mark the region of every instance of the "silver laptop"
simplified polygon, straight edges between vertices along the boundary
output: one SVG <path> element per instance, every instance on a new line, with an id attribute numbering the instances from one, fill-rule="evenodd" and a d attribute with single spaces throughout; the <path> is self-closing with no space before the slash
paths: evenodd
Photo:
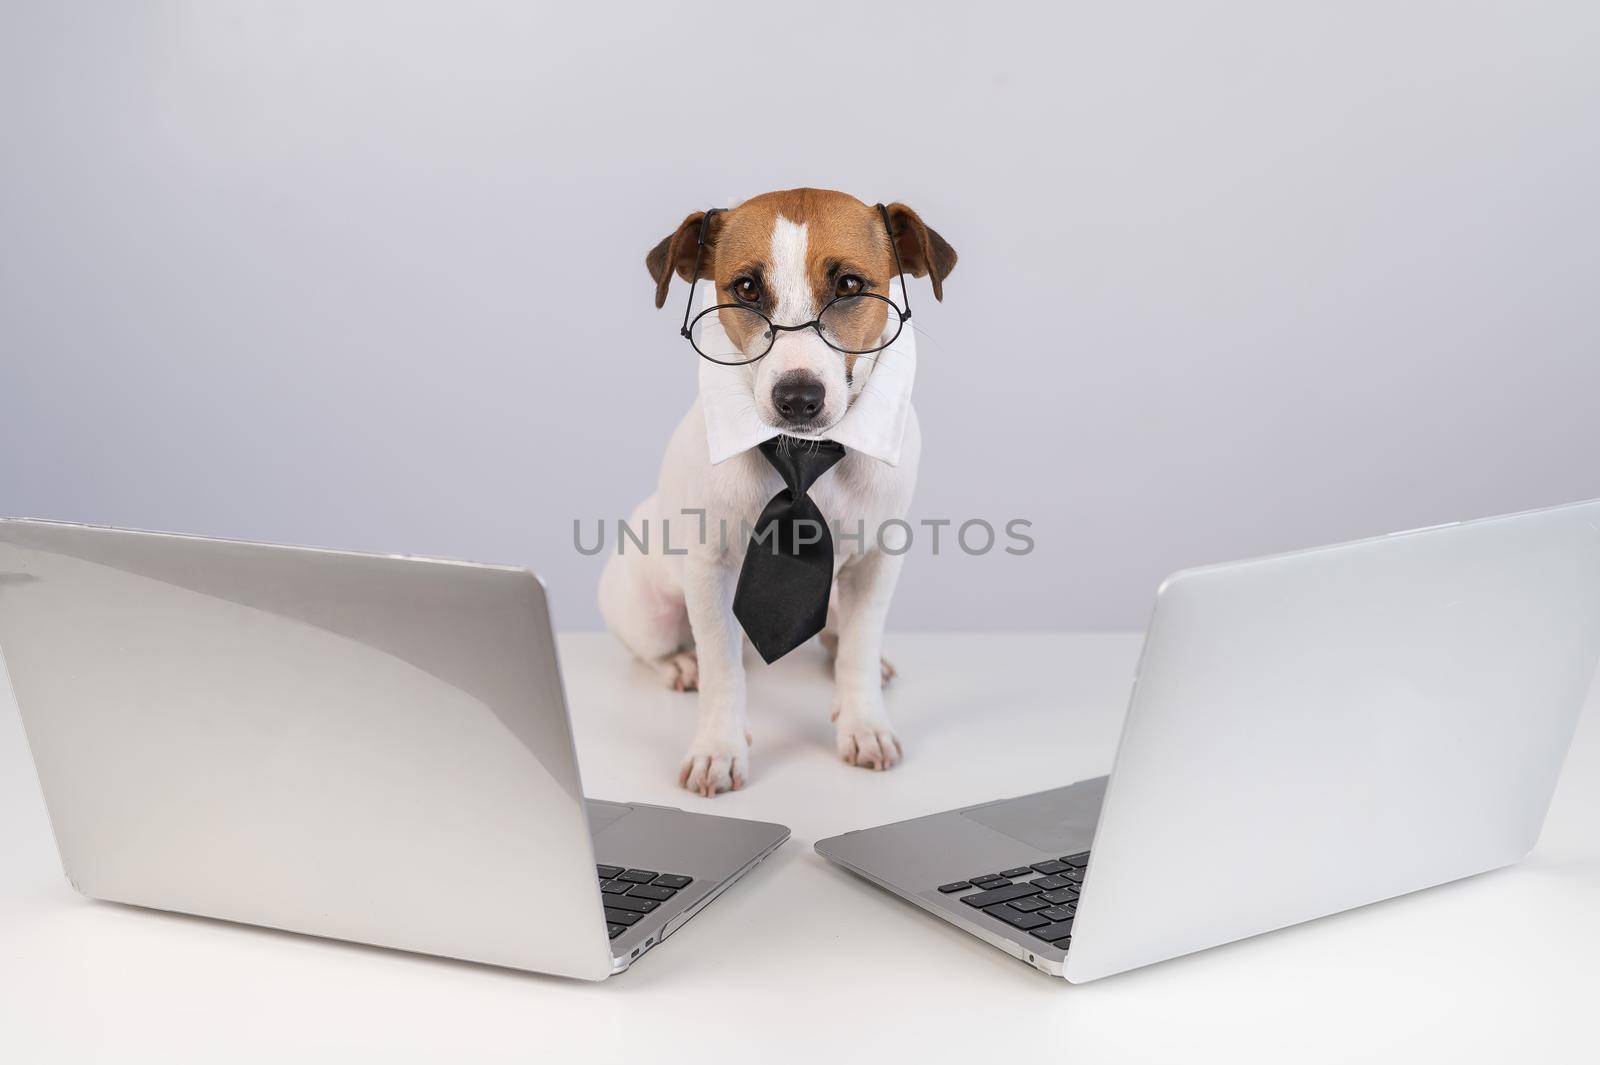
<path id="1" fill-rule="evenodd" d="M 0 642 L 68 880 L 86 896 L 538 972 L 599 980 L 620 971 L 673 933 L 789 837 L 784 826 L 584 799 L 543 586 L 525 569 L 264 545 L 33 521 L 0 520 Z"/>
<path id="2" fill-rule="evenodd" d="M 1159 592 L 1110 777 L 821 840 L 819 854 L 1045 972 L 1080 983 L 1515 863 L 1533 848 L 1600 656 L 1600 500 L 1178 573 Z"/>

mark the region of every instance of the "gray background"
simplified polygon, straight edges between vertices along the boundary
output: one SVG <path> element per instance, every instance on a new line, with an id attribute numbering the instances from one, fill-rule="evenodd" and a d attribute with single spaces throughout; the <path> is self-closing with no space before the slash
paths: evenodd
<path id="1" fill-rule="evenodd" d="M 776 187 L 814 184 L 914 205 L 962 254 L 941 306 L 919 282 L 911 294 L 924 335 L 917 398 L 927 437 L 918 516 L 1032 520 L 1039 549 L 1026 558 L 915 553 L 895 606 L 900 629 L 1139 626 L 1158 578 L 1176 567 L 1599 494 L 1600 258 L 1600 9 L 1589 3 L 900 5 L 680 5 L 6 4 L 0 16 L 0 511 L 231 536 L 533 563 L 552 584 L 561 624 L 591 628 L 598 561 L 572 549 L 572 520 L 623 516 L 652 485 L 662 444 L 693 394 L 695 358 L 675 333 L 683 288 L 657 313 L 641 257 L 690 210 Z"/>

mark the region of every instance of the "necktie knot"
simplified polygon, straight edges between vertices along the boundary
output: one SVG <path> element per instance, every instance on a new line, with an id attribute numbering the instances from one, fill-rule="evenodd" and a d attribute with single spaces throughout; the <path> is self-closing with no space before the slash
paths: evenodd
<path id="1" fill-rule="evenodd" d="M 761 443 L 758 448 L 783 479 L 793 499 L 804 496 L 819 477 L 844 457 L 845 449 L 841 444 L 830 440 L 807 440 L 785 436 L 780 436 Z"/>

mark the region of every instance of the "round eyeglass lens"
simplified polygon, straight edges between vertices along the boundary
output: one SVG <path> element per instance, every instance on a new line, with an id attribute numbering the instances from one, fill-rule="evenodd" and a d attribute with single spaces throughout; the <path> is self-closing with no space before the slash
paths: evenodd
<path id="1" fill-rule="evenodd" d="M 690 339 L 697 352 L 711 361 L 729 365 L 736 365 L 752 362 L 764 356 L 772 347 L 774 334 L 767 319 L 753 310 L 736 305 L 724 305 L 706 310 L 694 319 L 690 327 Z"/>
<path id="2" fill-rule="evenodd" d="M 850 354 L 866 354 L 888 346 L 898 337 L 902 324 L 898 309 L 887 299 L 871 293 L 837 298 L 825 308 L 819 318 L 821 331 L 826 342 L 837 350 Z"/>

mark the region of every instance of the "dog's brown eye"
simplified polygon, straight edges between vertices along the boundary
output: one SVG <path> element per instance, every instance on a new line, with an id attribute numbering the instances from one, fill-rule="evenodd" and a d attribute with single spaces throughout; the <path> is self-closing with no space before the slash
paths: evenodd
<path id="1" fill-rule="evenodd" d="M 846 275 L 839 278 L 836 287 L 836 297 L 852 296 L 860 293 L 864 287 L 862 279 L 854 275 Z"/>
<path id="2" fill-rule="evenodd" d="M 740 278 L 733 283 L 731 289 L 736 298 L 744 302 L 753 303 L 759 301 L 761 294 L 760 286 L 752 278 Z"/>

